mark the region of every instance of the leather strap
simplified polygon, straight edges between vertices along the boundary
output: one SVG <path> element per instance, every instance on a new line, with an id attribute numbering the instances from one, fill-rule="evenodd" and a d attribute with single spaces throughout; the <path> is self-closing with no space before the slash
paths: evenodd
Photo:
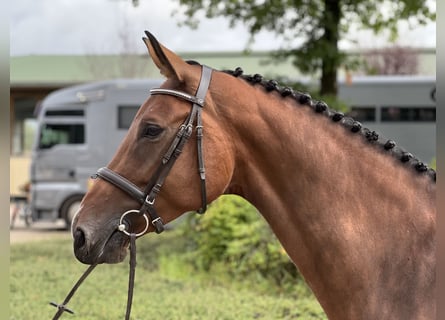
<path id="1" fill-rule="evenodd" d="M 122 176 L 118 174 L 106 167 L 103 167 L 97 170 L 96 176 L 101 178 L 114 185 L 127 193 L 131 196 L 136 199 L 141 203 L 144 201 L 145 197 L 144 193 L 134 184 Z"/>
<path id="2" fill-rule="evenodd" d="M 202 206 L 197 212 L 201 214 L 205 213 L 207 206 L 206 182 L 205 169 L 203 148 L 202 147 L 203 129 L 201 113 L 201 108 L 197 115 L 197 123 L 196 127 L 197 133 L 197 141 L 198 163 L 198 169 L 201 182 L 201 192 Z M 204 100 L 211 80 L 212 69 L 205 66 L 203 67 L 200 84 L 197 92 L 196 96 Z"/>
<path id="3" fill-rule="evenodd" d="M 83 282 L 94 269 L 97 265 L 98 264 L 94 264 L 89 266 L 72 288 L 64 300 L 62 304 L 58 304 L 53 302 L 48 303 L 58 309 L 52 320 L 56 320 L 60 318 L 62 316 L 63 312 L 67 312 L 73 314 L 75 313 L 72 310 L 67 308 L 66 306 L 77 290 Z"/>
<path id="4" fill-rule="evenodd" d="M 163 163 L 165 164 L 169 163 L 167 172 L 168 173 L 181 152 L 183 147 L 190 137 L 192 128 L 196 118 L 197 149 L 198 157 L 198 171 L 201 183 L 201 197 L 202 201 L 201 208 L 196 211 L 201 214 L 205 212 L 207 207 L 206 184 L 204 157 L 202 145 L 203 130 L 201 113 L 204 106 L 205 97 L 211 80 L 212 70 L 210 67 L 203 65 L 202 68 L 201 77 L 197 92 L 195 97 L 183 92 L 167 89 L 153 89 L 149 91 L 153 95 L 159 94 L 164 95 L 170 95 L 184 99 L 193 103 L 191 112 L 186 120 L 179 130 L 175 139 L 166 153 L 163 158 Z M 177 153 L 173 159 L 171 159 L 173 151 Z M 156 184 L 159 185 L 159 179 L 158 178 Z M 162 180 L 161 187 L 163 183 L 163 178 Z M 170 165 L 170 160 L 172 161 Z"/>
<path id="5" fill-rule="evenodd" d="M 130 263 L 129 279 L 128 286 L 127 305 L 126 309 L 125 320 L 130 320 L 131 310 L 133 298 L 134 286 L 135 277 L 136 261 L 136 236 L 133 232 L 130 235 L 130 246 L 129 244 L 130 252 Z"/>

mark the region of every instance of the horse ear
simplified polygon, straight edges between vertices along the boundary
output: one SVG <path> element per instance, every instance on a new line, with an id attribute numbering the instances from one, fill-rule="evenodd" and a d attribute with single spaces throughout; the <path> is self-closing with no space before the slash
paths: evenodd
<path id="1" fill-rule="evenodd" d="M 156 38 L 149 32 L 145 31 L 147 38 L 144 37 L 142 38 L 147 47 L 149 53 L 153 60 L 155 64 L 159 69 L 161 74 L 168 78 L 175 78 L 181 82 L 184 82 L 183 73 L 184 69 L 187 68 L 187 63 L 177 55 L 168 49 L 158 42 Z"/>

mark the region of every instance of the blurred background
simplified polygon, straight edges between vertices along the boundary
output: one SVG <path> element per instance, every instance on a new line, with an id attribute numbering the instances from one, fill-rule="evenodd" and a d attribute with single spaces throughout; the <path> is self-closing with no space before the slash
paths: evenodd
<path id="1" fill-rule="evenodd" d="M 39 230 L 39 222 L 46 222 L 45 231 L 53 226 L 66 230 L 89 184 L 89 175 L 108 162 L 124 135 L 138 106 L 146 99 L 149 87 L 158 85 L 162 80 L 147 53 L 141 38 L 148 29 L 161 42 L 185 59 L 191 59 L 218 69 L 242 68 L 246 74 L 259 74 L 324 100 L 332 107 L 343 111 L 370 128 L 395 141 L 427 164 L 435 166 L 436 144 L 436 0 L 399 1 L 379 0 L 248 1 L 164 0 L 70 0 L 48 1 L 15 0 L 11 7 L 10 37 L 10 223 L 14 225 Z M 182 242 L 182 246 L 166 249 L 179 252 L 188 252 L 186 256 L 149 255 L 159 269 L 164 269 L 162 276 L 182 281 L 185 273 L 214 270 L 225 272 L 236 279 L 252 276 L 267 289 L 272 281 L 275 293 L 281 294 L 293 289 L 288 279 L 297 279 L 303 284 L 297 294 L 310 300 L 302 300 L 303 319 L 323 319 L 323 315 L 277 241 L 254 209 L 238 198 L 224 198 L 211 208 L 214 219 L 190 217 L 176 227 L 176 234 L 166 236 Z M 98 122 L 88 106 L 94 106 L 109 118 L 101 133 L 92 131 L 92 122 Z M 285 319 L 295 317 L 285 300 L 276 318 Z M 11 256 L 23 257 L 35 247 L 22 247 L 20 251 L 13 251 Z M 253 312 L 248 318 L 267 318 L 265 311 Z M 12 281 L 12 291 L 21 292 L 18 282 Z M 98 148 L 105 140 L 113 140 L 106 148 Z M 66 246 L 70 242 L 63 235 L 60 240 Z M 197 238 L 190 230 L 200 231 L 201 237 Z M 27 263 L 16 269 L 26 272 Z M 21 314 L 15 318 L 26 319 L 29 315 Z M 12 304 L 21 304 L 20 295 Z M 201 312 L 220 312 L 214 309 Z"/>
<path id="2" fill-rule="evenodd" d="M 395 140 L 427 163 L 434 157 L 434 130 L 427 129 L 432 123 L 426 124 L 421 114 L 427 114 L 428 121 L 434 122 L 431 108 L 435 107 L 431 92 L 435 89 L 436 59 L 436 32 L 434 19 L 435 1 L 418 1 L 404 5 L 404 1 L 357 1 L 355 8 L 342 8 L 336 39 L 337 47 L 333 49 L 319 34 L 330 19 L 313 13 L 308 5 L 270 10 L 266 7 L 282 2 L 256 1 L 256 6 L 235 0 L 247 13 L 236 14 L 238 8 L 227 5 L 210 6 L 206 1 L 188 1 L 166 0 L 160 5 L 158 1 L 105 0 L 85 1 L 38 1 L 17 0 L 11 8 L 10 78 L 11 86 L 10 112 L 11 132 L 11 193 L 15 195 L 24 194 L 18 188 L 30 180 L 29 171 L 31 151 L 37 128 L 36 107 L 50 92 L 72 85 L 99 80 L 118 78 L 159 78 L 159 74 L 153 67 L 141 39 L 144 30 L 148 30 L 169 47 L 187 59 L 193 59 L 219 69 L 233 69 L 240 65 L 246 73 L 259 73 L 270 78 L 317 86 L 320 91 L 322 72 L 331 87 L 325 84 L 322 93 L 338 96 L 362 120 L 381 125 L 382 116 L 397 113 L 404 113 L 403 125 L 398 130 L 422 126 L 419 140 L 424 141 L 423 136 L 431 141 L 430 151 L 418 146 L 411 147 L 412 135 L 391 130 L 382 133 Z M 419 93 L 418 110 L 407 110 L 412 99 L 404 96 L 404 91 L 395 90 L 385 95 L 396 95 L 400 101 L 378 101 L 379 93 L 371 93 L 371 100 L 360 89 L 341 91 L 342 83 L 356 84 L 368 82 L 365 90 L 369 92 L 385 79 L 398 85 L 405 80 L 428 83 L 428 92 Z M 326 63 L 324 69 L 335 69 L 335 77 L 322 69 L 323 56 L 333 56 L 333 67 Z M 306 18 L 296 19 L 296 15 L 304 11 Z M 313 1 L 313 6 L 319 7 L 318 1 Z M 354 107 L 367 108 L 355 111 Z"/>

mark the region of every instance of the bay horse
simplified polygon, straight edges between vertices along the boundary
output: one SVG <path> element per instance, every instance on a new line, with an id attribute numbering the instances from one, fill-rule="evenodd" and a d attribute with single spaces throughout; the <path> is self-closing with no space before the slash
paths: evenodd
<path id="1" fill-rule="evenodd" d="M 75 256 L 82 262 L 88 264 L 121 262 L 126 256 L 129 240 L 122 230 L 142 235 L 148 232 L 162 232 L 163 225 L 192 210 L 205 211 L 205 206 L 223 194 L 238 194 L 252 203 L 264 217 L 316 296 L 329 318 L 334 320 L 361 319 L 435 319 L 435 207 L 436 173 L 390 140 L 386 140 L 342 113 L 333 111 L 323 102 L 312 99 L 309 95 L 279 87 L 275 81 L 266 81 L 260 75 L 246 76 L 239 67 L 234 71 L 217 71 L 194 62 L 187 62 L 158 42 L 152 34 L 146 32 L 147 37 L 143 39 L 155 64 L 167 79 L 159 89 L 153 89 L 150 96 L 139 109 L 126 136 L 108 166 L 97 171 L 97 180 L 85 196 L 72 225 Z"/>

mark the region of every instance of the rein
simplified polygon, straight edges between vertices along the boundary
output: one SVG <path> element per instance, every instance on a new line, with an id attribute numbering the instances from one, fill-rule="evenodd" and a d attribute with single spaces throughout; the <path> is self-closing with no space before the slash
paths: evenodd
<path id="1" fill-rule="evenodd" d="M 134 287 L 135 276 L 136 262 L 136 238 L 138 235 L 133 233 L 129 233 L 125 231 L 125 234 L 128 234 L 130 238 L 130 267 L 128 289 L 127 304 L 126 311 L 125 320 L 130 320 L 130 318 L 132 303 Z M 63 314 L 65 312 L 72 314 L 75 312 L 66 307 L 66 306 L 77 290 L 83 282 L 95 268 L 98 264 L 94 264 L 89 266 L 72 288 L 62 303 L 58 304 L 54 302 L 50 302 L 49 304 L 57 308 L 58 310 L 52 319 L 52 320 L 56 320 L 60 318 Z M 117 228 L 121 231 L 121 225 Z"/>
<path id="2" fill-rule="evenodd" d="M 106 167 L 100 168 L 92 178 L 101 178 L 122 190 L 138 201 L 141 205 L 140 209 L 129 210 L 122 214 L 117 227 L 118 231 L 122 232 L 130 238 L 130 266 L 127 305 L 125 319 L 129 320 L 130 318 L 134 286 L 136 263 L 136 239 L 144 234 L 148 229 L 151 221 L 156 233 L 161 233 L 164 229 L 164 224 L 161 217 L 158 215 L 154 206 L 156 198 L 165 180 L 177 159 L 182 152 L 184 146 L 191 136 L 194 124 L 196 119 L 196 128 L 198 163 L 198 170 L 201 186 L 201 195 L 202 203 L 201 208 L 196 211 L 202 215 L 207 208 L 206 182 L 204 160 L 204 156 L 202 147 L 203 129 L 201 113 L 204 106 L 205 98 L 210 82 L 212 73 L 212 69 L 203 65 L 202 70 L 201 77 L 196 96 L 191 95 L 177 90 L 158 88 L 149 90 L 151 95 L 170 95 L 188 101 L 192 103 L 192 109 L 182 125 L 180 126 L 176 135 L 163 157 L 159 166 L 143 191 L 130 181 L 121 175 Z M 52 320 L 57 320 L 65 312 L 73 314 L 75 313 L 66 307 L 67 304 L 82 283 L 98 264 L 90 265 L 79 279 L 68 294 L 62 304 L 51 302 L 49 304 L 59 309 Z M 125 221 L 126 216 L 133 213 L 138 214 L 144 218 L 146 223 L 144 230 L 138 233 L 134 233 L 127 231 L 127 225 Z M 146 217 L 148 212 L 150 218 Z"/>

